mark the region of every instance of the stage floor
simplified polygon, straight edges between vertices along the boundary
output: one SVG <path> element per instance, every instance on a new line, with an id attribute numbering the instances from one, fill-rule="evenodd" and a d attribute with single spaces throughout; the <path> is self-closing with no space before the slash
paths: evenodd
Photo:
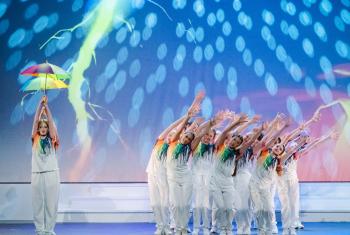
<path id="1" fill-rule="evenodd" d="M 120 235 L 118 234 L 127 235 L 152 235 L 155 229 L 154 224 L 150 223 L 120 223 L 116 224 L 108 223 L 61 223 L 56 225 L 56 229 L 55 230 L 57 235 L 82 235 L 80 234 L 89 235 L 113 235 L 111 234 Z M 304 223 L 305 229 L 297 231 L 299 235 L 333 235 L 350 234 L 350 223 Z M 0 224 L 0 235 L 35 235 L 34 226 L 31 224 Z M 257 234 L 257 231 L 253 229 L 252 234 Z M 280 229 L 279 233 L 283 232 Z"/>

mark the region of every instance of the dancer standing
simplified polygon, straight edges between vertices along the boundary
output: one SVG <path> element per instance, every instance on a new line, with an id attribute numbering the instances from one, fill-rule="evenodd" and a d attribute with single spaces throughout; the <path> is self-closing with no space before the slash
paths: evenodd
<path id="1" fill-rule="evenodd" d="M 231 130 L 247 121 L 247 115 L 234 115 L 231 122 L 218 137 L 215 143 L 215 156 L 214 168 L 210 183 L 211 190 L 214 202 L 217 207 L 217 213 L 216 217 L 220 230 L 220 234 L 232 234 L 232 222 L 234 214 L 234 191 L 232 175 L 234 169 L 235 159 L 240 152 L 236 149 L 243 143 L 243 137 L 238 133 L 234 133 L 229 140 L 224 143 L 228 136 Z"/>
<path id="2" fill-rule="evenodd" d="M 189 118 L 193 116 L 190 112 L 187 117 L 176 131 L 170 142 L 167 159 L 167 176 L 169 185 L 170 203 L 172 207 L 175 225 L 176 234 L 187 234 L 187 228 L 190 212 L 190 208 L 192 192 L 192 174 L 188 162 L 189 158 L 192 154 L 193 151 L 197 146 L 200 140 L 211 127 L 217 123 L 221 119 L 220 115 L 215 116 L 215 118 L 199 126 L 195 134 L 190 129 L 181 134 L 182 130 Z"/>
<path id="3" fill-rule="evenodd" d="M 253 203 L 254 211 L 256 216 L 259 234 L 263 235 L 272 234 L 272 223 L 274 203 L 271 193 L 271 188 L 274 176 L 274 171 L 280 172 L 281 170 L 280 160 L 281 156 L 285 151 L 284 145 L 276 142 L 277 137 L 278 137 L 288 124 L 285 118 L 281 115 L 277 115 L 274 121 L 270 125 L 263 138 L 256 147 L 256 149 L 261 149 L 259 153 L 255 170 L 253 172 L 249 185 L 251 195 Z"/>
<path id="4" fill-rule="evenodd" d="M 170 125 L 159 135 L 153 148 L 149 162 L 146 171 L 148 175 L 148 184 L 149 188 L 150 202 L 152 209 L 154 213 L 156 224 L 156 228 L 155 235 L 166 234 L 172 234 L 170 229 L 169 192 L 169 188 L 167 179 L 166 162 L 167 154 L 169 146 L 170 141 L 175 133 L 176 129 L 180 129 L 187 125 L 189 118 L 197 112 L 199 108 L 198 106 L 204 94 L 200 92 L 196 97 L 188 111 L 188 113 Z"/>
<path id="5" fill-rule="evenodd" d="M 59 194 L 59 187 L 60 183 L 58 163 L 56 153 L 59 143 L 57 131 L 53 118 L 48 105 L 48 100 L 46 96 L 43 96 L 37 108 L 34 119 L 32 133 L 32 174 L 31 178 L 32 194 L 33 217 L 37 235 L 55 235 L 54 229 L 56 222 Z"/>

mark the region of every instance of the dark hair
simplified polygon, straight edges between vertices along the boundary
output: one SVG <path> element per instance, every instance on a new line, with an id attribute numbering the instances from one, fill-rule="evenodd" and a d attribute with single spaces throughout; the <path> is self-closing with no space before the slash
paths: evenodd
<path id="1" fill-rule="evenodd" d="M 243 143 L 243 136 L 242 136 L 238 134 L 234 134 L 233 133 L 232 138 L 237 137 L 240 139 L 241 143 Z"/>
<path id="2" fill-rule="evenodd" d="M 214 134 L 213 138 L 214 137 L 215 138 L 217 134 L 217 131 L 214 129 L 210 129 L 210 132 L 211 130 Z"/>
<path id="3" fill-rule="evenodd" d="M 264 135 L 262 132 L 257 139 L 259 141 L 261 141 L 263 139 Z"/>
<path id="4" fill-rule="evenodd" d="M 282 141 L 280 137 L 279 136 L 276 140 L 277 143 L 281 143 Z"/>
<path id="5" fill-rule="evenodd" d="M 195 134 L 194 133 L 190 131 L 186 131 L 185 134 L 188 133 L 190 133 L 192 136 L 191 141 L 195 138 Z"/>

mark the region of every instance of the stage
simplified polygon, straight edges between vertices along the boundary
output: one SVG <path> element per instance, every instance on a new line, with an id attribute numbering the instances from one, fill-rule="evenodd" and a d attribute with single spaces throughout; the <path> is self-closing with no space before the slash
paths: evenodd
<path id="1" fill-rule="evenodd" d="M 56 233 L 59 235 L 110 235 L 114 234 L 133 235 L 149 235 L 153 234 L 155 225 L 152 223 L 60 223 L 56 225 Z M 345 235 L 349 234 L 350 228 L 350 223 L 335 223 L 326 222 L 322 223 L 305 223 L 305 228 L 297 232 L 298 235 Z M 33 224 L 0 224 L 0 235 L 34 235 L 34 229 L 35 229 Z M 256 235 L 258 230 L 253 229 L 251 234 Z M 281 233 L 281 229 L 279 223 L 279 232 Z"/>

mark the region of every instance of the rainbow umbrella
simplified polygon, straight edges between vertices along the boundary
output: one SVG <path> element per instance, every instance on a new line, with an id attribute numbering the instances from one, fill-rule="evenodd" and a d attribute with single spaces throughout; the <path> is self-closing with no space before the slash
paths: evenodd
<path id="1" fill-rule="evenodd" d="M 24 75 L 38 77 L 45 77 L 57 79 L 62 80 L 68 79 L 70 78 L 70 74 L 69 74 L 63 69 L 55 65 L 45 62 L 45 63 L 34 65 L 26 69 L 19 74 Z"/>
<path id="2" fill-rule="evenodd" d="M 47 78 L 43 77 L 37 77 L 37 78 L 29 80 L 21 87 L 21 91 L 33 91 L 44 90 L 45 93 L 47 89 L 57 89 L 68 88 L 68 85 L 63 82 L 63 81 L 56 79 L 55 79 L 48 77 Z"/>
<path id="3" fill-rule="evenodd" d="M 60 80 L 65 80 L 70 78 L 70 75 L 63 69 L 55 65 L 51 64 L 46 61 L 45 63 L 34 65 L 26 69 L 19 74 L 23 75 L 32 76 L 37 78 L 29 80 L 23 85 L 21 89 L 22 91 L 37 90 L 44 90 L 44 93 L 46 93 L 46 89 L 54 89 L 67 88 L 67 85 Z"/>

